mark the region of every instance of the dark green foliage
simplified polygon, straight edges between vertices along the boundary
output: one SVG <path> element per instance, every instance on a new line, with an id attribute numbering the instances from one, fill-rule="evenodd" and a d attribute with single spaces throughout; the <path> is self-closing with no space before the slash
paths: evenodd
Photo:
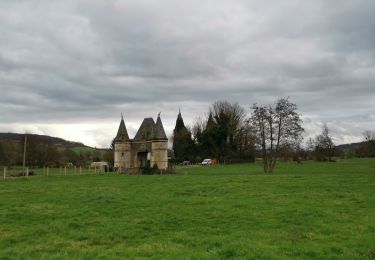
<path id="1" fill-rule="evenodd" d="M 109 165 L 113 165 L 114 163 L 114 152 L 112 151 L 106 151 L 105 153 L 104 151 L 103 158 L 104 161 L 109 163 Z"/>
<path id="2" fill-rule="evenodd" d="M 94 150 L 92 154 L 92 160 L 95 161 L 102 161 L 102 153 L 97 150 Z"/>
<path id="3" fill-rule="evenodd" d="M 242 148 L 249 144 L 245 144 L 243 137 L 247 134 L 250 135 L 250 131 L 246 134 L 244 130 L 251 130 L 247 128 L 247 121 L 245 120 L 246 114 L 244 109 L 237 103 L 230 103 L 226 101 L 218 101 L 213 104 L 211 108 L 213 120 L 215 124 L 216 128 L 216 132 L 215 137 L 217 153 L 217 159 L 222 162 L 225 162 L 232 159 L 236 159 L 244 157 L 243 149 Z M 213 125 L 212 123 L 209 124 Z"/>
<path id="4" fill-rule="evenodd" d="M 142 167 L 140 167 L 140 173 L 146 175 L 160 174 L 160 170 L 158 168 L 157 164 L 154 164 L 153 167 L 150 167 L 150 163 L 148 160 L 146 166 Z"/>
<path id="5" fill-rule="evenodd" d="M 245 117 L 246 115 L 244 109 L 236 103 L 230 103 L 226 101 L 217 101 L 212 105 L 206 122 L 203 126 L 200 124 L 196 124 L 194 133 L 197 155 L 201 158 L 216 158 L 221 162 L 246 161 L 248 162 L 254 160 L 254 136 L 251 127 Z"/>
<path id="6" fill-rule="evenodd" d="M 191 160 L 194 156 L 194 143 L 192 139 L 192 135 L 190 131 L 185 127 L 183 119 L 180 112 L 179 113 L 176 122 L 176 124 L 173 133 L 173 148 L 176 161 L 179 162 L 185 160 Z"/>
<path id="7" fill-rule="evenodd" d="M 80 157 L 77 153 L 70 149 L 65 149 L 63 152 L 64 160 L 65 158 L 65 163 L 71 163 L 75 165 L 78 165 L 80 162 Z M 90 156 L 89 154 L 88 156 Z"/>
<path id="8" fill-rule="evenodd" d="M 199 119 L 191 128 L 192 132 L 186 127 L 182 118 L 181 113 L 178 114 L 174 131 L 173 140 L 173 148 L 177 162 L 188 160 L 195 162 L 199 161 L 205 158 L 209 158 L 218 159 L 220 163 L 240 161 L 252 161 L 254 158 L 254 139 L 251 128 L 245 118 L 246 115 L 244 109 L 236 103 L 232 104 L 226 101 L 217 101 L 212 106 L 206 121 Z"/>
<path id="9" fill-rule="evenodd" d="M 177 118 L 176 121 L 176 123 L 174 131 L 179 131 L 186 128 L 184 123 L 180 110 Z"/>
<path id="10" fill-rule="evenodd" d="M 228 114 L 221 110 L 218 114 L 215 115 L 215 119 L 217 127 L 216 135 L 216 139 L 218 151 L 218 159 L 222 161 L 226 160 L 233 145 L 233 136 L 231 132 L 230 134 L 229 127 L 230 119 Z"/>
<path id="11" fill-rule="evenodd" d="M 202 133 L 200 138 L 198 140 L 200 139 L 201 155 L 202 159 L 204 157 L 208 157 L 217 158 L 219 154 L 218 139 L 218 127 L 216 123 L 213 118 L 212 113 L 210 113 L 208 118 L 207 121 L 206 127 Z"/>
<path id="12" fill-rule="evenodd" d="M 83 166 L 88 165 L 92 162 L 102 161 L 104 160 L 110 164 L 113 160 L 113 154 L 114 153 L 109 150 L 100 149 L 92 148 L 85 147 L 85 148 L 66 149 L 61 152 L 60 160 L 59 160 L 62 164 L 71 163 L 72 163 L 77 166 Z"/>

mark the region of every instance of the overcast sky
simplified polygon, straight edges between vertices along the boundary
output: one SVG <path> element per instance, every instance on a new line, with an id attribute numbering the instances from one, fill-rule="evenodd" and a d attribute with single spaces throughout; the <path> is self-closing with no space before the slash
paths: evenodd
<path id="1" fill-rule="evenodd" d="M 359 142 L 363 131 L 375 128 L 375 0 L 369 0 L 276 0 L 188 0 L 117 0 L 0 0 L 0 132 L 23 132 L 52 135 L 98 147 L 107 147 L 117 131 L 122 112 L 131 138 L 132 138 L 144 117 L 156 117 L 160 110 L 167 135 L 171 134 L 180 107 L 186 124 L 192 124 L 196 117 L 206 115 L 210 104 L 217 100 L 226 100 L 240 103 L 249 114 L 251 103 L 268 103 L 280 97 L 289 96 L 291 101 L 296 103 L 303 118 L 307 137 L 319 133 L 324 122 L 330 128 L 336 143 Z"/>

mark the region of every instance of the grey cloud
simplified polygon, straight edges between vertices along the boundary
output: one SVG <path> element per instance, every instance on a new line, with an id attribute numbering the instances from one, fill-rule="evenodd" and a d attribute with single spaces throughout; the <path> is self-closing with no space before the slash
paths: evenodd
<path id="1" fill-rule="evenodd" d="M 0 1 L 0 93 L 1 124 L 43 124 L 84 122 L 95 125 L 101 122 L 117 122 L 120 113 L 124 112 L 130 125 L 135 129 L 142 117 L 152 116 L 162 109 L 167 131 L 171 132 L 179 106 L 184 111 L 185 119 L 190 124 L 196 116 L 204 116 L 210 104 L 216 100 L 223 99 L 241 103 L 250 113 L 249 106 L 254 102 L 265 103 L 282 96 L 288 96 L 299 105 L 302 114 L 306 115 L 306 125 L 327 123 L 335 126 L 334 133 L 339 143 L 360 137 L 360 129 L 375 128 L 373 121 L 375 92 L 375 49 L 373 45 L 375 38 L 375 3 L 366 0 L 332 1 L 234 1 L 219 0 L 199 1 L 126 1 L 82 0 L 52 1 L 42 0 L 38 1 Z M 98 131 L 97 142 L 104 143 L 112 137 L 102 129 L 86 132 L 91 135 Z M 354 128 L 353 121 L 359 123 Z"/>

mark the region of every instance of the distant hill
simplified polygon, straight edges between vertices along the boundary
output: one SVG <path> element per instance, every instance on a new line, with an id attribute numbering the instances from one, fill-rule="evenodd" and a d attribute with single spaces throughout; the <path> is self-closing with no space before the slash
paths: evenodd
<path id="1" fill-rule="evenodd" d="M 77 165 L 88 164 L 94 161 L 108 160 L 110 161 L 113 154 L 109 149 L 99 149 L 84 145 L 83 143 L 70 141 L 61 138 L 44 135 L 27 134 L 27 141 L 26 157 L 30 165 L 39 166 L 48 164 L 55 165 L 60 165 L 66 162 L 71 162 Z M 0 163 L 7 165 L 18 165 L 22 164 L 24 139 L 24 134 L 14 133 L 0 133 Z"/>
<path id="2" fill-rule="evenodd" d="M 36 136 L 42 141 L 43 141 L 55 144 L 61 148 L 68 148 L 72 149 L 77 152 L 85 151 L 89 151 L 93 149 L 105 151 L 109 149 L 101 148 L 94 148 L 86 145 L 80 142 L 69 141 L 61 138 L 44 135 L 28 134 L 30 136 Z M 19 142 L 23 141 L 24 135 L 25 134 L 13 133 L 0 133 L 0 141 L 4 140 L 8 140 L 12 141 Z M 358 142 L 360 143 L 353 143 L 337 145 L 336 148 L 343 149 L 354 149 L 359 147 L 362 143 L 363 142 Z"/>
<path id="3" fill-rule="evenodd" d="M 363 144 L 363 142 L 358 142 L 360 143 L 353 143 L 345 144 L 337 145 L 336 148 L 343 149 L 353 149 L 357 148 Z"/>
<path id="4" fill-rule="evenodd" d="M 28 134 L 28 136 L 34 136 L 38 137 L 38 139 L 45 142 L 52 143 L 60 147 L 65 148 L 75 148 L 79 147 L 84 148 L 92 148 L 88 146 L 87 146 L 80 142 L 76 142 L 68 141 L 64 139 L 56 137 L 53 137 L 45 135 Z M 4 140 L 8 140 L 17 142 L 21 142 L 24 138 L 24 134 L 12 133 L 0 133 L 0 141 Z"/>

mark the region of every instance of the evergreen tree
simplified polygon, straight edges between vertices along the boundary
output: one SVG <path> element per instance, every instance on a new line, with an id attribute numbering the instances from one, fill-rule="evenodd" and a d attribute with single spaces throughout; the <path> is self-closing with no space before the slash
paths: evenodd
<path id="1" fill-rule="evenodd" d="M 191 136 L 191 132 L 187 129 L 185 125 L 180 110 L 177 118 L 175 127 L 173 133 L 173 148 L 175 156 L 175 157 L 177 161 L 190 160 L 194 159 L 194 143 Z"/>
<path id="2" fill-rule="evenodd" d="M 202 157 L 214 157 L 212 158 L 218 157 L 219 151 L 218 143 L 217 141 L 218 131 L 218 127 L 214 119 L 211 111 L 210 111 L 205 130 L 202 132 L 201 139 L 201 147 Z"/>
<path id="3" fill-rule="evenodd" d="M 221 112 L 215 116 L 215 120 L 217 125 L 216 137 L 216 141 L 218 150 L 218 156 L 219 160 L 224 160 L 224 162 L 229 155 L 231 148 L 231 144 L 233 144 L 233 136 L 230 136 L 229 131 L 229 118 L 227 114 L 223 111 L 219 111 Z"/>
<path id="4" fill-rule="evenodd" d="M 194 136 L 195 158 L 200 159 L 208 158 L 217 159 L 222 162 L 245 161 L 253 161 L 255 157 L 255 131 L 246 116 L 245 110 L 237 103 L 230 103 L 226 101 L 217 101 L 211 105 L 207 119 L 203 121 L 201 118 L 197 118 L 192 128 L 193 136 Z"/>

